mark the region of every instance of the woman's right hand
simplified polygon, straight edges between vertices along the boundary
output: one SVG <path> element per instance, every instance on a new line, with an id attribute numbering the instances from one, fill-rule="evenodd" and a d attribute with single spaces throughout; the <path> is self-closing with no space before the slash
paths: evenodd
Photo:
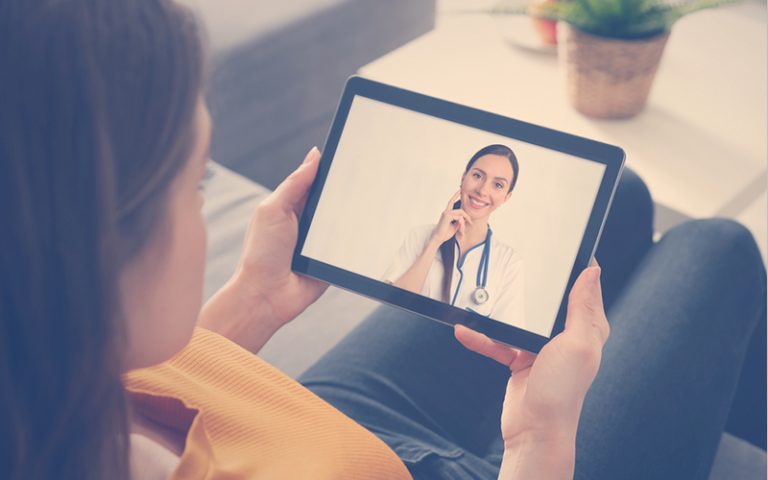
<path id="1" fill-rule="evenodd" d="M 610 328 L 603 308 L 599 266 L 593 266 L 584 270 L 576 281 L 570 293 L 564 330 L 547 343 L 537 355 L 500 344 L 480 333 L 460 325 L 455 325 L 455 337 L 467 348 L 497 361 L 508 367 L 511 373 L 503 405 L 501 428 L 505 449 L 500 478 L 518 478 L 557 479 L 572 478 L 575 459 L 575 440 L 578 421 L 585 396 L 598 371 L 603 347 L 610 333 Z"/>
<path id="2" fill-rule="evenodd" d="M 467 223 L 471 224 L 472 221 L 468 214 L 461 208 L 454 209 L 453 205 L 460 197 L 460 189 L 451 198 L 441 215 L 438 223 L 435 227 L 432 234 L 432 240 L 441 244 L 454 236 L 458 231 L 463 234 Z"/>

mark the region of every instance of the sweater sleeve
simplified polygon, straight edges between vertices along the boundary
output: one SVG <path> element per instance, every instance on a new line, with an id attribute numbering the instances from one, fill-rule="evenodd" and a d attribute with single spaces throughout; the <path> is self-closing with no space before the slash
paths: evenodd
<path id="1" fill-rule="evenodd" d="M 188 425 L 185 448 L 172 478 L 217 478 L 226 473 L 227 478 L 400 479 L 411 478 L 404 464 L 383 441 L 307 389 L 266 362 L 223 337 L 202 328 L 196 328 L 190 343 L 170 360 L 156 366 L 127 373 L 123 382 L 135 407 L 163 427 L 178 429 Z"/>

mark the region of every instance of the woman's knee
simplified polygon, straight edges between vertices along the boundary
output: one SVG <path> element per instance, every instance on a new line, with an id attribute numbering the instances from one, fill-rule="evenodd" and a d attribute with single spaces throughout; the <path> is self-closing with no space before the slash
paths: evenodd
<path id="1" fill-rule="evenodd" d="M 664 236 L 662 242 L 678 242 L 694 256 L 699 256 L 700 261 L 729 266 L 729 271 L 735 271 L 745 276 L 749 283 L 764 291 L 766 278 L 765 269 L 760 251 L 752 234 L 745 226 L 733 220 L 724 218 L 712 218 L 688 221 L 671 229 Z"/>
<path id="2" fill-rule="evenodd" d="M 634 209 L 640 212 L 642 216 L 648 217 L 652 217 L 653 207 L 653 201 L 649 189 L 641 178 L 631 169 L 625 168 L 622 174 L 616 193 L 614 200 L 617 204 L 629 206 Z"/>
<path id="3" fill-rule="evenodd" d="M 603 235 L 607 242 L 615 241 L 624 244 L 627 238 L 639 239 L 644 243 L 649 244 L 652 236 L 654 207 L 651 195 L 645 183 L 635 172 L 626 168 L 623 172 L 614 197 L 609 215 L 607 219 Z"/>
<path id="4" fill-rule="evenodd" d="M 632 272 L 653 244 L 653 205 L 649 191 L 644 182 L 631 170 L 625 169 L 615 195 L 609 215 L 606 221 L 601 240 L 596 253 L 596 257 L 603 267 L 604 289 L 604 296 L 607 307 L 615 299 Z"/>
<path id="5" fill-rule="evenodd" d="M 646 206 L 652 209 L 652 198 L 649 190 L 646 184 L 639 176 L 639 175 L 629 168 L 625 168 L 622 175 L 617 191 L 617 195 L 621 192 L 626 198 L 631 199 L 633 203 Z"/>

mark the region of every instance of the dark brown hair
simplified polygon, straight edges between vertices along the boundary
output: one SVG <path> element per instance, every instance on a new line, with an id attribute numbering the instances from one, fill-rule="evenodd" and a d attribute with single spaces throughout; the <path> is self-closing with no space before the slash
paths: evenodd
<path id="1" fill-rule="evenodd" d="M 473 155 L 468 162 L 465 169 L 465 173 L 469 171 L 474 163 L 483 156 L 490 154 L 504 156 L 509 160 L 513 170 L 513 176 L 508 191 L 509 193 L 513 190 L 517 182 L 519 173 L 519 164 L 516 156 L 510 147 L 500 144 L 493 144 L 482 148 Z M 443 301 L 447 303 L 451 303 L 450 290 L 452 280 L 454 257 L 454 235 L 440 245 L 439 249 L 444 268 L 444 272 L 442 286 L 442 293 Z M 461 204 L 460 199 L 453 204 L 454 209 L 460 208 Z"/>
<path id="2" fill-rule="evenodd" d="M 188 159 L 193 145 L 194 112 L 202 88 L 203 68 L 199 32 L 192 15 L 169 0 L 7 0 L 0 3 L 0 233 L 0 471 L 6 479 L 56 479 L 126 478 L 128 441 L 124 394 L 120 380 L 124 335 L 117 288 L 118 275 L 125 263 L 139 252 L 163 219 L 168 187 Z"/>

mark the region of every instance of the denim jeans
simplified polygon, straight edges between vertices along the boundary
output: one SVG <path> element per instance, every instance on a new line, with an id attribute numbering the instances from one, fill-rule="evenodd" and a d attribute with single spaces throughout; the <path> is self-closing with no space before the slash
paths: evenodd
<path id="1" fill-rule="evenodd" d="M 600 370 L 585 400 L 577 432 L 575 479 L 706 478 L 735 397 L 756 408 L 745 417 L 756 419 L 765 412 L 765 269 L 751 234 L 737 223 L 719 219 L 692 221 L 671 229 L 656 245 L 652 240 L 653 207 L 647 188 L 635 174 L 625 170 L 596 256 L 601 266 L 604 298 L 612 333 L 605 346 Z M 454 338 L 450 327 L 383 305 L 299 378 L 301 383 L 381 438 L 399 455 L 415 479 L 496 478 L 504 449 L 500 433 L 501 406 L 509 374 L 509 369 L 463 348 Z M 748 350 L 759 361 L 741 371 Z"/>

